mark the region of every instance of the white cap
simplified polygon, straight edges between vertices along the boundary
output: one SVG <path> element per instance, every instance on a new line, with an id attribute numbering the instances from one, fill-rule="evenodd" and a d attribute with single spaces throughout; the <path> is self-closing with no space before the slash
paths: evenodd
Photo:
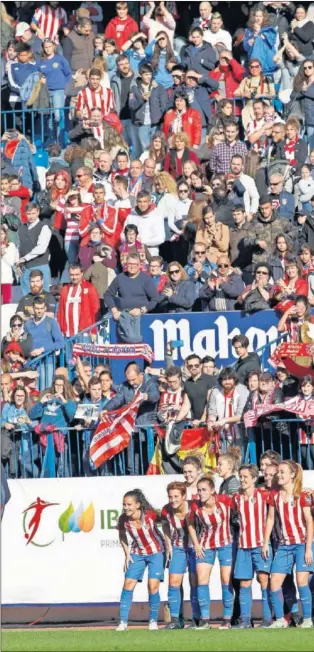
<path id="1" fill-rule="evenodd" d="M 19 37 L 23 36 L 23 35 L 27 30 L 31 29 L 29 24 L 25 22 L 19 22 L 16 27 L 15 36 Z"/>

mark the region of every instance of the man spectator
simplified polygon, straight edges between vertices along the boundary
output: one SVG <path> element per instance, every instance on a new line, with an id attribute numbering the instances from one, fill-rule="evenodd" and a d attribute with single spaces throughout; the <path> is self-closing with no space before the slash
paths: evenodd
<path id="1" fill-rule="evenodd" d="M 105 303 L 111 312 L 114 319 L 118 321 L 122 311 L 128 311 L 130 315 L 136 317 L 151 311 L 155 308 L 159 300 L 159 296 L 153 280 L 146 274 L 140 271 L 141 260 L 137 254 L 129 254 L 127 261 L 127 272 L 123 272 L 117 275 L 104 295 L 104 299 Z"/>
<path id="2" fill-rule="evenodd" d="M 48 169 L 45 175 L 45 189 L 40 191 L 36 195 L 36 202 L 39 208 L 40 212 L 40 220 L 50 219 L 54 211 L 51 205 L 51 195 L 50 191 L 54 183 L 55 173 Z"/>
<path id="3" fill-rule="evenodd" d="M 209 28 L 204 35 L 204 40 L 208 43 L 219 52 L 223 49 L 230 51 L 232 51 L 232 39 L 231 35 L 227 30 L 223 29 L 223 20 L 221 15 L 218 11 L 212 14 Z"/>
<path id="4" fill-rule="evenodd" d="M 13 389 L 13 380 L 11 374 L 7 373 L 2 373 L 1 376 L 1 410 L 2 408 L 4 403 L 9 403 L 11 400 L 11 396 Z"/>
<path id="5" fill-rule="evenodd" d="M 110 152 L 102 151 L 98 156 L 95 162 L 96 167 L 93 172 L 93 180 L 96 185 L 100 183 L 104 186 L 107 199 L 115 199 L 114 195 L 111 182 L 112 168 L 113 161 Z"/>
<path id="6" fill-rule="evenodd" d="M 296 228 L 287 219 L 278 217 L 276 212 L 273 211 L 271 199 L 267 196 L 261 196 L 259 204 L 259 211 L 254 221 L 250 224 L 249 235 L 245 240 L 245 246 L 250 248 L 252 252 L 252 261 L 254 266 L 260 262 L 266 262 L 272 252 L 276 237 L 280 233 L 286 234 L 294 241 L 297 233 Z"/>
<path id="7" fill-rule="evenodd" d="M 189 39 L 192 45 L 188 45 L 184 51 L 182 57 L 182 62 L 188 69 L 192 68 L 203 75 L 208 75 L 208 72 L 214 69 L 217 57 L 215 51 L 212 46 L 204 41 L 204 35 L 203 30 L 199 27 L 192 27 L 189 33 Z"/>
<path id="8" fill-rule="evenodd" d="M 274 122 L 271 137 L 272 141 L 269 145 L 267 153 L 267 160 L 270 162 L 274 162 L 278 160 L 287 160 L 293 168 L 298 176 L 303 165 L 307 159 L 308 153 L 308 144 L 298 136 L 295 140 L 294 147 L 293 149 L 294 153 L 293 165 L 290 159 L 289 150 L 286 146 L 286 127 L 285 123 L 279 122 Z"/>
<path id="9" fill-rule="evenodd" d="M 230 261 L 232 267 L 241 269 L 242 273 L 242 277 L 245 285 L 251 282 L 252 278 L 252 251 L 244 244 L 249 235 L 249 230 L 250 226 L 247 220 L 245 211 L 242 205 L 235 205 L 232 212 L 234 224 L 229 230 Z"/>
<path id="10" fill-rule="evenodd" d="M 97 108 L 101 110 L 102 117 L 106 116 L 109 113 L 114 110 L 113 94 L 111 88 L 104 88 L 101 83 L 101 73 L 99 69 L 95 68 L 91 68 L 88 77 L 88 82 L 87 86 L 79 91 L 77 99 L 76 112 L 76 118 L 91 118 L 91 110 Z"/>
<path id="11" fill-rule="evenodd" d="M 67 13 L 65 9 L 59 6 L 60 2 L 45 2 L 44 4 L 36 9 L 31 24 L 31 28 L 36 34 L 38 38 L 42 41 L 47 38 L 51 39 L 58 44 L 59 32 L 63 27 L 67 25 L 68 20 L 67 17 Z"/>
<path id="12" fill-rule="evenodd" d="M 28 319 L 25 323 L 25 332 L 31 336 L 33 340 L 33 349 L 30 355 L 34 358 L 43 354 L 59 350 L 64 346 L 64 338 L 61 332 L 60 327 L 57 321 L 54 317 L 47 316 L 46 312 L 47 306 L 44 299 L 38 296 L 34 298 L 33 305 L 33 316 Z M 47 386 L 49 386 L 49 381 L 47 381 Z"/>
<path id="13" fill-rule="evenodd" d="M 99 317 L 99 312 L 100 304 L 97 291 L 92 284 L 84 280 L 82 268 L 79 264 L 73 264 L 69 266 L 70 284 L 63 287 L 61 291 L 57 317 L 62 333 L 67 337 L 71 337 L 75 335 L 80 331 L 84 330 L 96 323 Z"/>
<path id="14" fill-rule="evenodd" d="M 7 229 L 8 241 L 13 243 L 18 247 L 18 230 L 21 224 L 19 206 L 16 204 L 20 201 L 16 198 L 9 198 L 9 176 L 5 175 L 1 179 L 1 198 L 0 196 L 1 204 L 1 222 Z"/>
<path id="15" fill-rule="evenodd" d="M 206 420 L 206 410 L 210 392 L 213 388 L 217 386 L 217 381 L 215 377 L 202 373 L 202 362 L 200 357 L 192 353 L 185 360 L 185 364 L 191 377 L 185 381 L 184 386 L 185 393 L 182 406 L 175 420 L 177 422 L 184 421 L 191 413 L 192 425 L 197 426 L 202 422 Z"/>
<path id="16" fill-rule="evenodd" d="M 43 284 L 43 272 L 37 269 L 33 269 L 30 274 L 29 280 L 30 288 L 30 292 L 22 297 L 17 307 L 17 312 L 24 320 L 33 317 L 34 313 L 33 306 L 35 298 L 39 298 L 45 301 L 46 307 L 46 316 L 52 318 L 55 316 L 56 300 L 52 294 L 44 289 Z"/>
<path id="17" fill-rule="evenodd" d="M 18 175 L 14 175 L 9 177 L 9 183 L 10 185 L 8 195 L 10 197 L 14 200 L 21 201 L 20 209 L 18 213 L 20 216 L 22 222 L 26 223 L 27 220 L 25 211 L 27 203 L 29 203 L 33 193 L 32 190 L 23 185 Z"/>
<path id="18" fill-rule="evenodd" d="M 227 440 L 228 444 L 242 444 L 242 437 L 241 426 L 240 424 L 249 393 L 247 387 L 238 381 L 235 370 L 231 367 L 225 367 L 220 373 L 218 379 L 219 387 L 214 388 L 211 393 L 208 406 L 208 427 L 216 430 L 220 430 L 220 436 L 222 440 Z"/>
<path id="19" fill-rule="evenodd" d="M 102 148 L 104 144 L 104 135 L 107 124 L 103 118 L 103 114 L 101 108 L 95 107 L 90 109 L 90 118 L 86 118 L 78 122 L 75 127 L 68 132 L 68 136 L 70 140 L 81 145 L 83 147 L 89 145 L 87 138 L 92 138 L 98 140 L 100 148 Z"/>
<path id="20" fill-rule="evenodd" d="M 143 165 L 140 159 L 133 159 L 130 164 L 128 189 L 132 197 L 136 197 L 140 191 L 142 187 L 142 179 Z"/>
<path id="21" fill-rule="evenodd" d="M 231 268 L 228 256 L 222 253 L 217 260 L 217 270 L 215 270 L 206 283 L 202 287 L 200 291 L 200 297 L 202 300 L 203 310 L 216 311 L 221 311 L 234 310 L 237 298 L 244 288 L 242 277 L 240 270 Z"/>
<path id="22" fill-rule="evenodd" d="M 77 190 L 80 194 L 81 204 L 91 204 L 93 201 L 93 193 L 94 189 L 93 176 L 93 170 L 89 167 L 83 166 L 77 169 L 76 176 Z"/>
<path id="23" fill-rule="evenodd" d="M 245 161 L 247 154 L 247 149 L 245 144 L 239 140 L 239 126 L 234 122 L 230 121 L 225 128 L 225 133 L 226 141 L 216 144 L 212 151 L 210 159 L 210 168 L 213 173 L 220 173 L 225 175 L 229 172 L 231 160 L 235 154 L 239 154 Z"/>
<path id="24" fill-rule="evenodd" d="M 141 153 L 149 149 L 152 135 L 160 123 L 167 107 L 167 90 L 160 84 L 152 83 L 153 75 L 152 67 L 148 64 L 142 64 L 139 69 L 139 75 L 129 94 L 129 105 L 132 123 L 137 129 L 140 143 Z"/>
<path id="25" fill-rule="evenodd" d="M 261 99 L 257 99 L 253 101 L 253 112 L 254 118 L 248 123 L 245 134 L 245 139 L 251 144 L 251 149 L 259 154 L 260 158 L 264 158 L 266 150 L 267 149 L 272 132 L 273 122 L 270 122 L 265 119 L 265 102 Z"/>
<path id="26" fill-rule="evenodd" d="M 93 203 L 86 207 L 81 213 L 79 225 L 79 234 L 81 238 L 80 246 L 83 247 L 89 242 L 90 228 L 93 223 L 101 228 L 102 235 L 102 239 L 104 243 L 115 249 L 119 242 L 122 228 L 118 220 L 118 210 L 107 203 L 106 198 L 105 189 L 103 185 L 99 184 L 95 184 L 93 192 Z"/>
<path id="27" fill-rule="evenodd" d="M 238 359 L 234 367 L 237 377 L 237 381 L 242 384 L 248 386 L 248 379 L 250 372 L 255 371 L 259 373 L 261 368 L 260 359 L 257 353 L 253 352 L 248 353 L 249 343 L 248 338 L 244 335 L 236 335 L 232 340 L 232 345 L 238 357 Z"/>
<path id="28" fill-rule="evenodd" d="M 193 69 L 189 69 L 186 73 L 185 78 L 185 83 L 180 88 L 187 96 L 190 107 L 197 110 L 201 114 L 202 120 L 202 141 L 204 141 L 206 136 L 207 126 L 212 114 L 211 105 L 209 98 L 209 94 L 219 88 L 218 81 L 205 76 Z"/>
<path id="29" fill-rule="evenodd" d="M 23 295 L 27 295 L 30 291 L 30 274 L 34 269 L 42 271 L 43 276 L 43 287 L 48 293 L 50 284 L 49 255 L 49 245 L 52 233 L 47 223 L 39 220 L 39 207 L 34 203 L 28 203 L 26 207 L 26 213 L 27 223 L 20 226 L 18 231 L 19 241 L 20 241 L 19 252 L 20 257 L 17 263 L 17 272 L 20 277 L 20 284 Z"/>
<path id="30" fill-rule="evenodd" d="M 151 158 L 147 158 L 144 162 L 142 178 L 142 189 L 152 193 L 154 188 L 154 182 L 156 167 L 156 161 Z"/>
<path id="31" fill-rule="evenodd" d="M 23 86 L 29 77 L 29 76 L 38 71 L 38 67 L 36 62 L 32 60 L 32 51 L 30 45 L 21 42 L 16 45 L 15 50 L 16 48 L 17 61 L 8 67 L 8 80 L 10 89 L 17 97 L 15 104 L 15 109 L 20 109 L 25 106 L 25 102 L 21 99 L 21 89 L 25 87 Z"/>
<path id="32" fill-rule="evenodd" d="M 94 56 L 94 34 L 92 28 L 92 21 L 88 18 L 81 18 L 63 41 L 62 45 L 63 49 L 63 54 L 68 61 L 73 72 L 76 72 L 80 69 L 87 70 L 91 68 Z"/>
<path id="33" fill-rule="evenodd" d="M 244 288 L 241 294 L 238 298 L 237 302 L 246 314 L 252 314 L 261 311 L 271 309 L 271 303 L 274 293 L 274 286 L 270 283 L 271 279 L 271 269 L 268 264 L 264 262 L 259 262 L 254 269 L 253 283 Z"/>
<path id="34" fill-rule="evenodd" d="M 125 226 L 129 224 L 134 224 L 138 229 L 140 239 L 143 245 L 147 247 L 152 255 L 158 255 L 159 251 L 159 247 L 165 240 L 165 235 L 164 216 L 155 205 L 151 203 L 151 197 L 149 192 L 143 190 L 138 195 L 136 199 L 136 208 L 131 212 L 126 221 Z"/>
<path id="35" fill-rule="evenodd" d="M 34 34 L 31 30 L 30 25 L 26 22 L 21 22 L 16 25 L 15 33 L 15 37 L 20 43 L 28 45 L 31 49 L 36 58 L 41 57 L 41 52 L 42 40 L 38 38 L 38 36 Z"/>
<path id="36" fill-rule="evenodd" d="M 171 71 L 171 75 L 173 80 L 173 86 L 167 89 L 168 98 L 167 107 L 167 111 L 173 107 L 174 95 L 176 90 L 182 90 L 182 85 L 185 80 L 185 67 L 180 64 L 177 64 L 172 67 Z"/>
<path id="37" fill-rule="evenodd" d="M 285 190 L 283 186 L 283 175 L 279 173 L 275 173 L 270 175 L 269 179 L 270 191 L 269 196 L 272 202 L 273 210 L 277 212 L 279 218 L 285 218 L 294 223 L 295 209 L 295 198 L 293 194 Z"/>
<path id="38" fill-rule="evenodd" d="M 136 81 L 135 76 L 131 69 L 130 63 L 127 55 L 121 54 L 117 59 L 117 73 L 111 78 L 111 87 L 113 92 L 115 109 L 124 127 L 124 135 L 130 147 L 132 145 L 134 158 L 139 158 L 141 151 L 136 128 L 131 121 L 131 112 L 129 104 L 130 95 L 136 86 Z"/>
<path id="39" fill-rule="evenodd" d="M 209 77 L 218 82 L 219 86 L 218 90 L 213 93 L 212 97 L 218 101 L 221 99 L 229 98 L 233 97 L 233 92 L 237 89 L 245 74 L 245 69 L 233 56 L 231 51 L 222 48 L 219 55 L 219 61 L 217 67 L 209 73 Z M 236 115 L 240 115 L 240 108 L 236 104 L 233 108 Z"/>
<path id="40" fill-rule="evenodd" d="M 219 3 L 217 2 L 209 2 L 205 1 L 200 3 L 199 8 L 199 12 L 200 16 L 194 19 L 192 27 L 199 27 L 203 30 L 204 34 L 204 38 L 206 41 L 206 34 L 210 27 L 213 11 L 213 7 Z"/>
<path id="41" fill-rule="evenodd" d="M 139 30 L 137 23 L 128 13 L 128 6 L 127 2 L 117 2 L 116 5 L 117 16 L 111 19 L 105 29 L 105 39 L 114 39 L 116 43 L 117 51 L 120 52 L 124 44 L 129 40 L 131 35 L 138 32 Z"/>
<path id="42" fill-rule="evenodd" d="M 166 391 L 161 394 L 158 407 L 157 417 L 159 422 L 165 425 L 176 418 L 183 403 L 184 391 L 182 380 L 182 372 L 178 367 L 172 366 L 166 370 L 165 377 L 164 375 L 167 385 Z"/>
<path id="43" fill-rule="evenodd" d="M 251 221 L 253 217 L 257 212 L 259 207 L 259 195 L 254 179 L 250 176 L 244 173 L 244 160 L 242 156 L 235 154 L 231 159 L 230 166 L 230 170 L 241 183 L 245 188 L 245 192 L 243 198 L 245 212 L 248 220 Z"/>
<path id="44" fill-rule="evenodd" d="M 196 298 L 198 298 L 200 290 L 207 282 L 212 272 L 217 267 L 207 259 L 207 252 L 205 244 L 201 242 L 195 242 L 189 263 L 184 268 L 188 276 L 188 280 L 195 282 L 196 294 Z"/>

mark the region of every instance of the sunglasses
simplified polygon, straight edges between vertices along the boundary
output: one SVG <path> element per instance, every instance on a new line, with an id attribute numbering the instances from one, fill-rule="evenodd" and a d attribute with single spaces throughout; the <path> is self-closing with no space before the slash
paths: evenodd
<path id="1" fill-rule="evenodd" d="M 22 323 L 14 323 L 12 326 L 12 328 L 18 328 L 22 327 Z"/>
<path id="2" fill-rule="evenodd" d="M 191 76 L 185 78 L 188 80 L 192 80 L 196 82 L 198 82 L 198 79 L 194 77 L 189 77 Z"/>
<path id="3" fill-rule="evenodd" d="M 281 184 L 281 182 L 270 182 L 270 186 L 277 186 Z"/>
<path id="4" fill-rule="evenodd" d="M 174 270 L 170 270 L 169 273 L 171 275 L 180 273 L 180 270 L 178 269 L 172 269 Z"/>
<path id="5" fill-rule="evenodd" d="M 87 175 L 83 174 L 78 174 L 77 173 L 76 178 L 80 178 Z"/>
<path id="6" fill-rule="evenodd" d="M 304 66 L 304 70 L 313 70 L 313 66 L 309 65 L 311 66 Z"/>
<path id="7" fill-rule="evenodd" d="M 178 192 L 182 194 L 182 193 L 187 194 L 189 193 L 189 190 L 187 189 L 179 189 L 179 190 Z"/>
<path id="8" fill-rule="evenodd" d="M 190 364 L 192 365 L 188 365 L 187 368 L 190 370 L 200 368 L 201 365 L 199 364 Z"/>
<path id="9" fill-rule="evenodd" d="M 222 268 L 226 269 L 230 267 L 229 266 L 228 264 L 218 264 L 217 266 L 218 268 Z"/>
<path id="10" fill-rule="evenodd" d="M 218 188 L 222 187 L 222 184 L 218 183 L 219 184 L 215 183 L 217 184 L 212 184 L 212 188 Z"/>
<path id="11" fill-rule="evenodd" d="M 249 68 L 252 69 L 260 69 L 260 66 L 258 65 L 250 65 Z"/>
<path id="12" fill-rule="evenodd" d="M 194 252 L 196 256 L 197 255 L 205 255 L 206 253 L 205 249 L 204 251 L 196 251 Z"/>

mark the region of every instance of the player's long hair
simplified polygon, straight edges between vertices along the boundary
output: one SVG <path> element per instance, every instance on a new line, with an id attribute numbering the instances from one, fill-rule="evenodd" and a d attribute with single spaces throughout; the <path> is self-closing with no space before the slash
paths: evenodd
<path id="1" fill-rule="evenodd" d="M 301 465 L 297 463 L 292 460 L 284 460 L 279 464 L 283 464 L 289 467 L 291 473 L 294 474 L 293 495 L 295 498 L 299 498 L 302 491 L 303 481 L 303 473 Z"/>
<path id="2" fill-rule="evenodd" d="M 242 453 L 240 448 L 236 446 L 232 446 L 234 447 L 229 447 L 228 451 L 219 455 L 219 459 L 224 458 L 229 464 L 231 473 L 236 473 L 239 469 L 242 458 Z"/>
<path id="3" fill-rule="evenodd" d="M 144 494 L 140 489 L 137 488 L 127 492 L 124 494 L 124 498 L 131 497 L 129 498 L 134 498 L 135 502 L 139 503 L 140 505 L 140 510 L 142 514 L 143 514 L 148 511 L 157 511 L 149 502 Z"/>

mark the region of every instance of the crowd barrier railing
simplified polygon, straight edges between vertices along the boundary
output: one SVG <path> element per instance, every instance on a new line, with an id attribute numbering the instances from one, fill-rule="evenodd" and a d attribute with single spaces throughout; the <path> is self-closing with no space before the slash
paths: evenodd
<path id="1" fill-rule="evenodd" d="M 11 478 L 76 477 L 145 475 L 153 456 L 158 435 L 156 427 L 160 430 L 160 424 L 136 426 L 127 448 L 96 469 L 89 459 L 89 448 L 95 429 L 75 426 L 62 429 L 62 433 L 45 433 L 45 444 L 41 443 L 40 436 L 30 429 L 23 433 L 17 429 L 12 433 L 12 450 L 9 458 L 3 462 L 7 476 Z M 313 419 L 303 420 L 299 418 L 283 419 L 272 415 L 253 428 L 246 428 L 241 423 L 241 438 L 234 442 L 241 447 L 242 463 L 258 464 L 261 454 L 270 449 L 277 451 L 283 459 L 293 459 L 301 464 L 305 470 L 314 470 L 314 454 L 309 442 L 314 426 Z M 222 432 L 220 442 L 220 451 L 225 452 L 230 444 L 229 439 Z M 299 435 L 300 430 L 307 435 L 308 441 L 305 445 L 300 443 Z"/>

